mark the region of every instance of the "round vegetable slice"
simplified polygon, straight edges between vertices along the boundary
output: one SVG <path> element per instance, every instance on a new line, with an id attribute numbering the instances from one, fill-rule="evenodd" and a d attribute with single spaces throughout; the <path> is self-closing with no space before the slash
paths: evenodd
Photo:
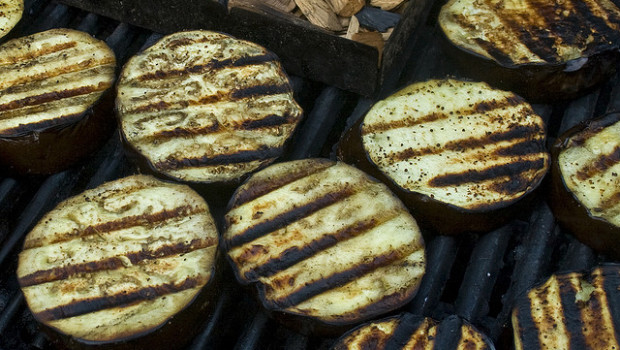
<path id="1" fill-rule="evenodd" d="M 0 38 L 1 38 L 8 34 L 16 25 L 20 20 L 22 16 L 24 8 L 23 0 L 0 0 Z"/>

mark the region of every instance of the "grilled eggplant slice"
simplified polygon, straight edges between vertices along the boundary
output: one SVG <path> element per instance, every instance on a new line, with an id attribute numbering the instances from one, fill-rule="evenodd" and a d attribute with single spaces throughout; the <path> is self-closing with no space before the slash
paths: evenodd
<path id="1" fill-rule="evenodd" d="M 361 120 L 345 133 L 338 150 L 339 157 L 378 178 L 390 186 L 416 215 L 418 222 L 442 234 L 454 234 L 466 231 L 488 231 L 504 223 L 512 217 L 516 203 L 520 202 L 540 184 L 549 166 L 549 156 L 545 147 L 545 126 L 542 120 L 523 99 L 510 92 L 491 89 L 487 84 L 452 80 L 433 80 L 411 85 L 382 101 L 377 102 Z"/>
<path id="2" fill-rule="evenodd" d="M 110 88 L 114 83 L 116 63 L 113 51 L 102 41 L 98 40 L 83 32 L 69 29 L 54 29 L 47 31 L 11 40 L 0 46 L 0 165 L 11 172 L 21 174 L 49 174 L 65 169 L 79 161 L 102 145 L 110 136 L 116 125 L 112 111 L 113 101 Z"/>
<path id="3" fill-rule="evenodd" d="M 432 350 L 436 349 L 449 350 L 465 349 L 472 350 L 493 350 L 494 346 L 487 336 L 480 332 L 470 324 L 456 316 L 451 316 L 438 323 L 431 318 L 407 314 L 396 315 L 362 325 L 348 332 L 337 340 L 331 350 L 352 350 L 371 349 L 378 350 L 391 349 Z"/>
<path id="4" fill-rule="evenodd" d="M 573 272 L 553 275 L 546 282 L 533 288 L 525 295 L 518 299 L 513 310 L 512 319 L 515 346 L 515 350 L 558 349 L 619 349 L 620 345 L 617 334 L 620 323 L 620 293 L 620 265 L 610 264 L 597 267 L 589 273 Z"/>
<path id="5" fill-rule="evenodd" d="M 53 338 L 72 348 L 80 348 L 95 345 L 113 348 L 175 349 L 181 347 L 188 338 L 182 336 L 190 333 L 201 318 L 205 318 L 214 297 L 217 285 L 214 281 L 218 235 L 214 221 L 203 198 L 185 185 L 166 183 L 146 175 L 135 175 L 107 183 L 64 201 L 42 218 L 25 239 L 23 251 L 19 255 L 17 276 L 29 307 L 35 318 L 54 332 Z"/>
<path id="6" fill-rule="evenodd" d="M 307 159 L 273 165 L 253 175 L 235 192 L 226 215 L 223 243 L 238 280 L 241 284 L 255 284 L 261 303 L 277 317 L 303 332 L 325 333 L 333 329 L 342 330 L 362 321 L 402 306 L 415 295 L 425 269 L 425 258 L 423 238 L 414 219 L 400 201 L 383 185 L 362 172 L 346 164 L 325 159 Z"/>
<path id="7" fill-rule="evenodd" d="M 597 119 L 588 121 L 569 130 L 560 136 L 552 148 L 553 161 L 552 166 L 552 196 L 550 205 L 558 221 L 581 241 L 599 251 L 607 253 L 616 257 L 620 257 L 620 139 L 620 113 L 611 113 Z"/>
<path id="8" fill-rule="evenodd" d="M 466 70 L 478 79 L 486 80 L 498 87 L 516 92 L 532 101 L 543 101 L 573 98 L 610 77 L 615 70 L 619 56 L 620 34 L 620 10 L 613 0 L 596 0 L 572 1 L 554 0 L 534 1 L 504 0 L 500 1 L 480 0 L 451 0 L 440 10 L 439 23 L 455 58 L 461 60 Z"/>
<path id="9" fill-rule="evenodd" d="M 185 182 L 204 184 L 237 182 L 245 175 L 273 161 L 282 154 L 286 142 L 301 119 L 302 111 L 294 99 L 291 85 L 276 56 L 259 45 L 214 32 L 204 31 L 190 31 L 171 34 L 131 59 L 124 68 L 119 79 L 117 104 L 124 140 L 141 166 L 161 176 Z"/>
<path id="10" fill-rule="evenodd" d="M 11 30 L 21 20 L 24 8 L 23 0 L 0 0 L 0 38 L 1 38 L 8 34 Z"/>

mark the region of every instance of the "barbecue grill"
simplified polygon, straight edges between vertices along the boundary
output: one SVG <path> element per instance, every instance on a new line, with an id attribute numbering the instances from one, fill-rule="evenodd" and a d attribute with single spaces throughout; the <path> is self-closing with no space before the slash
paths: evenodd
<path id="1" fill-rule="evenodd" d="M 513 301 L 535 283 L 558 271 L 573 269 L 586 269 L 610 259 L 594 253 L 556 225 L 542 191 L 531 209 L 503 227 L 485 234 L 466 234 L 456 237 L 427 235 L 427 271 L 416 297 L 401 310 L 439 319 L 455 314 L 467 319 L 492 339 L 498 349 L 511 348 L 512 338 L 509 320 Z M 136 172 L 134 166 L 125 159 L 119 137 L 115 134 L 101 150 L 84 163 L 63 172 L 46 177 L 0 178 L 0 349 L 47 349 L 53 347 L 30 314 L 20 291 L 15 274 L 17 258 L 24 237 L 35 223 L 61 200 L 107 181 Z M 247 291 L 237 285 L 231 271 L 225 271 L 227 278 L 218 297 L 213 315 L 205 321 L 189 349 L 328 349 L 336 339 L 298 334 L 271 320 Z M 362 116 L 374 100 L 293 75 L 292 80 L 297 99 L 305 110 L 306 116 L 293 138 L 285 160 L 313 157 L 334 157 L 334 148 L 346 127 Z M 56 27 L 69 27 L 85 31 L 107 42 L 114 50 L 121 64 L 140 49 L 153 43 L 161 34 L 48 0 L 27 0 L 23 20 L 9 37 L 22 36 Z M 455 64 L 442 54 L 435 17 L 441 4 L 437 3 L 431 8 L 426 21 L 421 23 L 406 42 L 401 61 L 396 62 L 375 98 L 384 96 L 409 83 L 434 78 L 462 76 Z M 535 109 L 548 123 L 549 143 L 561 132 L 583 120 L 620 108 L 620 79 L 617 75 L 596 91 L 576 100 L 549 105 L 534 105 Z M 222 217 L 226 203 L 210 203 L 215 217 Z"/>

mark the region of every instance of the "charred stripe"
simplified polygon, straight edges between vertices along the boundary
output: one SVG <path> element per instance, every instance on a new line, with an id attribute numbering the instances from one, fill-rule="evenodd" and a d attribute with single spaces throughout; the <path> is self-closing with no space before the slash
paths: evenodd
<path id="1" fill-rule="evenodd" d="M 582 321 L 580 308 L 576 298 L 577 291 L 571 282 L 572 278 L 558 278 L 557 280 L 564 319 L 570 346 L 571 349 L 586 349 L 586 342 L 582 330 L 584 325 Z"/>
<path id="2" fill-rule="evenodd" d="M 541 127 L 537 125 L 531 126 L 519 126 L 500 133 L 491 133 L 481 137 L 450 141 L 439 147 L 426 147 L 418 149 L 409 148 L 403 151 L 390 153 L 387 157 L 398 161 L 402 161 L 414 157 L 422 157 L 428 155 L 440 154 L 446 151 L 463 151 L 466 149 L 480 148 L 485 146 L 503 141 L 530 137 L 532 135 L 537 135 L 541 133 Z M 544 151 L 544 147 L 541 140 L 528 140 L 527 143 L 521 143 L 510 146 L 516 148 L 511 152 L 522 152 L 518 154 L 526 154 L 539 153 Z M 528 147 L 532 149 L 539 149 L 535 152 L 525 153 L 524 147 Z M 505 148 L 508 156 L 512 150 Z M 496 154 L 502 155 L 500 151 L 499 149 Z"/>
<path id="3" fill-rule="evenodd" d="M 227 250 L 250 242 L 269 233 L 289 225 L 291 222 L 299 220 L 312 214 L 324 208 L 334 204 L 356 193 L 354 188 L 346 188 L 339 191 L 328 193 L 319 198 L 317 198 L 311 202 L 301 206 L 293 208 L 291 210 L 281 213 L 268 221 L 257 224 L 236 235 L 225 241 L 225 245 Z"/>
<path id="4" fill-rule="evenodd" d="M 75 114 L 67 115 L 61 115 L 57 116 L 52 119 L 44 120 L 37 122 L 24 124 L 11 128 L 0 130 L 0 136 L 10 136 L 12 137 L 22 135 L 31 132 L 35 131 L 44 130 L 65 124 L 69 125 L 76 122 L 84 117 L 86 112 L 84 113 Z"/>
<path id="5" fill-rule="evenodd" d="M 585 23 L 580 23 L 587 26 L 584 28 L 592 28 L 592 31 L 599 35 L 605 37 L 608 41 L 611 38 L 616 37 L 615 31 L 611 28 L 610 28 L 605 20 L 595 15 L 591 9 L 588 3 L 594 3 L 593 0 L 588 1 L 578 0 L 569 0 L 569 2 L 583 17 Z M 605 11 L 609 14 L 614 11 Z"/>
<path id="6" fill-rule="evenodd" d="M 512 176 L 505 181 L 492 183 L 489 187 L 492 190 L 498 193 L 512 194 L 519 193 L 526 191 L 532 184 L 530 179 L 526 176 L 519 175 L 517 176 Z"/>
<path id="7" fill-rule="evenodd" d="M 75 64 L 61 67 L 53 70 L 49 70 L 36 74 L 18 77 L 18 78 L 11 81 L 3 81 L 0 85 L 0 90 L 4 89 L 11 86 L 25 83 L 29 83 L 33 81 L 37 81 L 54 78 L 65 74 L 88 70 L 89 70 L 95 67 L 107 65 L 116 63 L 114 57 L 106 57 L 106 59 L 99 61 L 87 61 L 87 65 L 85 62 L 79 62 Z"/>
<path id="8" fill-rule="evenodd" d="M 292 247 L 287 249 L 280 255 L 249 271 L 244 274 L 245 280 L 256 280 L 260 277 L 269 277 L 294 265 L 310 257 L 319 252 L 351 238 L 355 237 L 395 217 L 399 213 L 393 213 L 396 215 L 390 215 L 385 218 L 373 218 L 357 222 L 350 226 L 343 228 L 332 234 L 328 234 L 310 242 L 301 247 Z"/>
<path id="9" fill-rule="evenodd" d="M 133 79 L 139 81 L 157 80 L 186 75 L 191 74 L 203 74 L 213 70 L 216 70 L 231 67 L 241 67 L 251 65 L 255 65 L 273 61 L 276 59 L 276 55 L 269 53 L 261 55 L 253 56 L 246 56 L 234 59 L 232 58 L 221 60 L 213 60 L 205 64 L 202 64 L 190 66 L 183 69 L 159 70 L 141 75 Z"/>
<path id="10" fill-rule="evenodd" d="M 236 100 L 248 98 L 255 98 L 261 96 L 268 95 L 272 95 L 283 94 L 292 92 L 291 86 L 288 84 L 262 84 L 239 89 L 233 90 L 230 95 L 233 100 Z"/>
<path id="11" fill-rule="evenodd" d="M 521 341 L 522 349 L 541 349 L 540 338 L 540 330 L 535 322 L 534 322 L 531 311 L 533 307 L 531 298 L 527 297 L 528 298 L 520 298 L 515 306 L 515 310 L 512 312 L 516 313 L 516 317 L 518 325 L 518 337 Z"/>
<path id="12" fill-rule="evenodd" d="M 215 155 L 216 156 L 207 156 L 192 158 L 185 158 L 181 159 L 171 158 L 165 160 L 154 164 L 157 169 L 164 170 L 176 170 L 194 167 L 209 166 L 229 164 L 235 164 L 248 163 L 254 161 L 260 161 L 279 157 L 282 153 L 283 149 L 282 147 L 270 147 L 262 146 L 255 150 L 239 151 L 235 153 Z"/>
<path id="13" fill-rule="evenodd" d="M 285 113 L 284 115 L 280 115 L 272 114 L 265 116 L 260 119 L 246 120 L 241 123 L 240 129 L 247 130 L 255 130 L 259 129 L 275 127 L 284 125 L 289 124 L 293 122 L 296 117 L 289 113 Z"/>
<path id="14" fill-rule="evenodd" d="M 384 349 L 399 349 L 403 348 L 403 345 L 408 343 L 412 337 L 416 335 L 418 328 L 424 325 L 429 326 L 431 325 L 425 321 L 424 317 L 407 313 L 401 316 L 398 324 L 391 336 L 385 345 Z M 427 344 L 422 344 L 419 342 L 415 342 L 416 349 L 425 349 Z M 427 326 L 423 333 L 428 334 L 428 328 Z"/>
<path id="15" fill-rule="evenodd" d="M 204 208 L 195 208 L 188 205 L 184 205 L 173 209 L 165 210 L 155 213 L 130 216 L 116 220 L 94 225 L 88 226 L 81 230 L 65 233 L 52 240 L 49 244 L 53 244 L 67 241 L 79 237 L 83 237 L 98 234 L 107 233 L 113 231 L 139 226 L 152 227 L 168 220 L 179 217 L 183 217 L 194 214 L 198 214 L 204 212 Z M 25 243 L 24 250 L 41 247 L 43 243 L 35 240 Z"/>
<path id="16" fill-rule="evenodd" d="M 604 172 L 616 164 L 620 163 L 620 147 L 616 147 L 613 152 L 603 155 L 599 156 L 599 158 L 591 162 L 580 169 L 576 172 L 576 176 L 579 180 L 584 181 L 591 178 L 600 173 Z"/>
<path id="17" fill-rule="evenodd" d="M 515 176 L 526 171 L 534 169 L 542 169 L 545 165 L 545 159 L 537 159 L 535 160 L 524 160 L 512 162 L 504 164 L 496 165 L 480 170 L 470 170 L 460 173 L 450 173 L 434 177 L 428 182 L 432 186 L 438 187 L 455 186 L 461 185 L 466 183 L 486 181 L 492 179 L 507 176 Z"/>
<path id="18" fill-rule="evenodd" d="M 66 279 L 78 274 L 109 270 L 114 270 L 119 269 L 125 266 L 122 258 L 117 256 L 108 258 L 98 261 L 87 262 L 79 264 L 67 265 L 45 270 L 40 270 L 28 275 L 19 278 L 19 283 L 22 288 L 55 281 Z M 181 254 L 186 254 L 196 250 L 207 248 L 216 244 L 215 239 L 208 240 L 194 239 L 188 243 L 182 242 L 162 246 L 155 250 L 149 251 L 141 251 L 128 253 L 124 255 L 134 265 L 146 260 L 152 260 L 159 259 Z"/>
<path id="19" fill-rule="evenodd" d="M 523 156 L 535 154 L 541 154 L 546 152 L 546 149 L 544 145 L 544 141 L 541 137 L 540 139 L 528 139 L 521 142 L 515 143 L 507 147 L 500 148 L 493 152 L 497 156 L 511 157 L 516 156 Z"/>
<path id="20" fill-rule="evenodd" d="M 33 96 L 29 96 L 19 100 L 14 100 L 8 103 L 0 105 L 0 112 L 31 106 L 38 105 L 57 100 L 70 98 L 83 95 L 104 91 L 111 86 L 111 82 L 101 82 L 96 86 L 84 86 L 77 88 L 58 91 L 53 91 Z"/>
<path id="21" fill-rule="evenodd" d="M 204 282 L 198 278 L 188 278 L 179 283 L 167 283 L 159 285 L 146 287 L 138 290 L 127 292 L 123 292 L 118 294 L 87 299 L 77 300 L 68 304 L 58 306 L 35 313 L 35 317 L 41 321 L 46 322 L 79 316 L 111 308 L 124 307 L 136 303 L 155 299 L 162 296 L 182 292 L 182 291 L 195 288 Z"/>
<path id="22" fill-rule="evenodd" d="M 317 281 L 306 283 L 301 287 L 287 295 L 268 302 L 274 309 L 285 309 L 299 304 L 315 296 L 335 288 L 335 286 L 341 286 L 355 279 L 372 272 L 377 269 L 391 264 L 396 261 L 402 259 L 405 252 L 391 251 L 386 254 L 375 256 L 371 262 L 367 262 L 361 263 L 346 270 L 334 273 Z M 279 280 L 275 283 L 288 283 L 284 281 Z M 269 286 L 261 285 L 262 288 L 270 288 Z"/>
<path id="23" fill-rule="evenodd" d="M 594 279 L 598 278 L 595 273 L 589 276 L 591 285 L 596 289 L 590 293 L 588 301 L 579 301 L 579 306 L 583 305 L 586 307 L 580 307 L 581 314 L 581 318 L 584 322 L 584 327 L 582 331 L 584 334 L 584 338 L 587 343 L 588 348 L 594 349 L 603 348 L 606 346 L 598 342 L 605 342 L 605 345 L 610 345 L 605 341 L 608 339 L 597 339 L 598 336 L 610 333 L 610 332 L 607 328 L 607 319 L 605 318 L 602 310 L 605 296 L 598 281 Z"/>
<path id="24" fill-rule="evenodd" d="M 62 51 L 68 49 L 73 48 L 77 46 L 77 42 L 74 41 L 64 42 L 64 43 L 47 46 L 38 48 L 36 51 L 28 51 L 26 55 L 16 56 L 11 56 L 11 61 L 0 65 L 1 66 L 9 65 L 13 65 L 24 61 L 28 61 L 33 60 L 33 57 L 38 57 Z"/>
<path id="25" fill-rule="evenodd" d="M 617 206 L 620 202 L 620 192 L 615 192 L 609 196 L 602 201 L 598 207 L 594 208 L 593 209 L 594 212 L 601 212 L 607 209 L 613 208 L 613 207 Z"/>
<path id="26" fill-rule="evenodd" d="M 616 340 L 620 341 L 620 276 L 617 267 L 611 266 L 603 266 L 599 268 L 600 270 L 601 277 L 603 280 L 602 287 L 605 294 L 606 294 L 607 304 L 612 321 L 613 319 L 613 324 Z"/>
<path id="27" fill-rule="evenodd" d="M 482 101 L 475 104 L 469 108 L 460 109 L 449 112 L 436 112 L 430 113 L 419 118 L 413 119 L 412 118 L 396 120 L 384 123 L 378 123 L 370 125 L 363 125 L 361 132 L 362 135 L 377 133 L 399 128 L 411 127 L 418 125 L 451 118 L 455 115 L 468 115 L 479 114 L 510 107 L 514 107 L 524 103 L 523 99 L 512 96 L 509 96 L 504 99 L 497 101 Z"/>
<path id="28" fill-rule="evenodd" d="M 474 38 L 474 41 L 490 55 L 495 60 L 502 65 L 507 66 L 511 66 L 515 63 L 510 55 L 500 50 L 492 43 L 488 41 L 484 40 L 480 38 Z"/>
<path id="29" fill-rule="evenodd" d="M 323 162 L 317 162 L 313 167 L 300 169 L 301 170 L 295 169 L 295 172 L 288 171 L 284 176 L 279 176 L 276 178 L 270 178 L 269 181 L 261 181 L 255 184 L 250 188 L 237 193 L 231 205 L 231 209 L 256 199 L 286 185 L 312 175 L 323 171 L 326 169 L 335 165 L 333 162 Z"/>

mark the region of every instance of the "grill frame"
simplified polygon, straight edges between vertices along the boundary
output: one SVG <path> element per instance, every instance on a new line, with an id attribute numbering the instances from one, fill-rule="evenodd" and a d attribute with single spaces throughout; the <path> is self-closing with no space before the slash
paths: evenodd
<path id="1" fill-rule="evenodd" d="M 534 207 L 503 227 L 483 235 L 467 234 L 456 237 L 427 235 L 427 271 L 416 297 L 402 310 L 439 319 L 456 314 L 468 320 L 492 339 L 498 349 L 509 348 L 512 338 L 509 320 L 513 301 L 531 286 L 558 271 L 591 269 L 594 265 L 612 260 L 594 252 L 558 227 L 545 201 L 544 193 L 540 192 Z M 63 172 L 46 177 L 0 178 L 0 349 L 48 349 L 53 348 L 28 311 L 15 276 L 17 256 L 24 236 L 40 217 L 62 200 L 107 181 L 136 172 L 124 155 L 119 136 L 115 134 L 101 150 L 85 162 Z M 230 270 L 227 266 L 224 273 L 227 278 L 211 318 L 207 319 L 189 349 L 233 348 L 238 349 L 327 349 L 334 342 L 333 338 L 310 337 L 293 332 L 269 318 L 252 297 L 252 293 L 237 286 Z M 342 132 L 360 118 L 370 107 L 374 99 L 360 96 L 334 87 L 297 77 L 292 77 L 296 97 L 306 112 L 306 117 L 298 129 L 283 160 L 320 156 L 334 159 L 334 150 Z M 24 19 L 8 37 L 22 36 L 54 27 L 66 26 L 86 31 L 107 41 L 117 54 L 119 62 L 123 63 L 134 53 L 158 39 L 161 35 L 124 23 L 48 0 L 27 0 Z M 444 77 L 465 77 L 451 60 L 443 55 L 438 40 L 440 33 L 435 21 L 441 2 L 437 2 L 431 10 L 426 22 L 413 32 L 405 45 L 402 57 L 393 67 L 375 98 L 382 98 L 411 82 Z M 549 105 L 538 104 L 533 107 L 547 121 L 550 145 L 557 134 L 582 121 L 608 112 L 620 110 L 620 77 L 617 73 L 612 79 L 593 92 L 578 99 Z M 215 216 L 221 218 L 225 209 L 225 203 L 210 203 Z"/>

